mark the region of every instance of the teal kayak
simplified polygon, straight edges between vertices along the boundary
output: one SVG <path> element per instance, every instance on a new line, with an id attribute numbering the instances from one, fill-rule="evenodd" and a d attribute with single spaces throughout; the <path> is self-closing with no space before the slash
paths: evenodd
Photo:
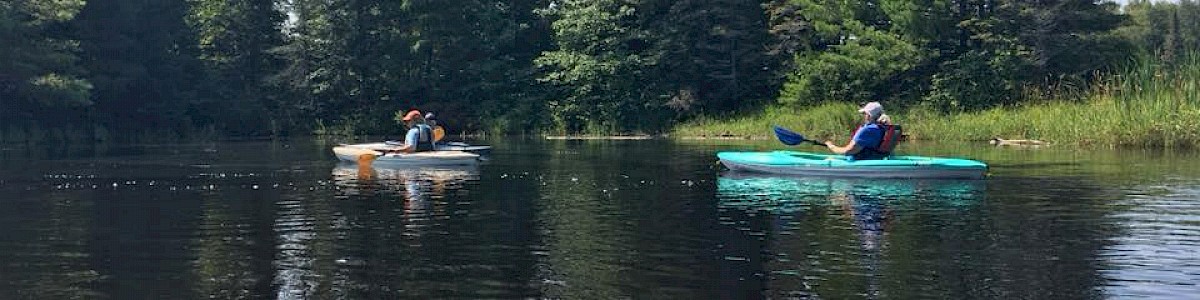
<path id="1" fill-rule="evenodd" d="M 723 165 L 734 171 L 797 175 L 882 178 L 942 178 L 967 179 L 984 178 L 988 169 L 986 164 L 975 160 L 917 156 L 895 156 L 881 160 L 860 160 L 852 161 L 841 155 L 820 154 L 792 151 L 773 151 L 771 152 L 719 152 L 717 155 Z"/>

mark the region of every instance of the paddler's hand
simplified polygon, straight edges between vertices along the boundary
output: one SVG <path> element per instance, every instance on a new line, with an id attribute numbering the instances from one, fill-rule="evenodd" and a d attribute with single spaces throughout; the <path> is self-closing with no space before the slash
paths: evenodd
<path id="1" fill-rule="evenodd" d="M 828 150 L 835 153 L 839 153 L 838 146 L 831 141 L 828 140 L 824 142 L 824 143 Z"/>

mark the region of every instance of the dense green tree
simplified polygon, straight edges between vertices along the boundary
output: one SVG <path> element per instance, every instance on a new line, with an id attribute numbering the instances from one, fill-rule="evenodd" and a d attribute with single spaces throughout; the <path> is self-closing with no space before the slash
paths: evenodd
<path id="1" fill-rule="evenodd" d="M 1022 98 L 1064 97 L 1071 98 L 1080 96 L 1088 90 L 1087 85 L 1097 73 L 1110 66 L 1128 60 L 1131 46 L 1111 31 L 1127 20 L 1114 3 L 1076 0 L 1055 1 L 999 1 L 996 8 L 965 22 L 963 26 L 971 32 L 972 51 L 981 51 L 990 58 L 991 68 L 999 73 L 990 80 L 1004 80 L 1005 84 L 1020 89 Z M 978 102 L 968 108 L 1010 103 L 1000 98 L 993 101 Z M 980 95 L 990 95 L 987 90 L 980 90 Z"/>
<path id="2" fill-rule="evenodd" d="M 236 136 L 308 132 L 310 128 L 390 135 L 402 131 L 392 119 L 396 112 L 415 108 L 437 113 L 452 131 L 490 130 L 531 133 L 552 128 L 568 132 L 666 131 L 674 121 L 696 115 L 723 114 L 759 105 L 764 98 L 796 106 L 821 102 L 882 100 L 894 104 L 917 104 L 950 111 L 1013 104 L 1033 98 L 1069 98 L 1087 90 L 1095 75 L 1126 60 L 1137 49 L 1169 62 L 1200 48 L 1200 4 L 1194 0 L 1171 2 L 1134 1 L 1122 11 L 1114 3 L 1079 0 L 872 0 L 868 1 L 790 0 L 737 1 L 733 0 L 469 0 L 463 1 L 277 0 L 273 1 L 219 0 L 13 0 L 0 2 L 0 114 L 6 127 L 97 124 L 120 132 L 173 130 L 184 134 L 201 127 Z"/>
<path id="3" fill-rule="evenodd" d="M 1035 77 L 1030 75 L 1033 68 L 1034 53 L 1031 47 L 1021 42 L 1017 25 L 1021 22 L 1017 6 L 996 1 L 931 1 L 928 6 L 905 4 L 901 1 L 890 1 L 884 6 L 888 14 L 896 17 L 895 30 L 905 34 L 905 38 L 922 46 L 926 50 L 919 65 L 910 75 L 920 78 L 914 86 L 917 90 L 908 94 L 920 97 L 926 105 L 945 110 L 974 109 L 996 105 L 1011 104 L 1020 99 L 1023 86 Z M 923 20 L 918 17 L 923 14 L 933 16 Z"/>
<path id="4" fill-rule="evenodd" d="M 22 123 L 27 124 L 40 122 L 47 123 L 65 122 L 80 118 L 80 109 L 91 105 L 90 92 L 91 84 L 79 76 L 82 71 L 78 66 L 77 47 L 67 36 L 63 24 L 73 18 L 83 5 L 83 1 L 0 1 L 0 108 L 0 125 Z"/>
<path id="5" fill-rule="evenodd" d="M 327 97 L 336 97 L 331 80 L 338 77 L 333 73 L 339 68 L 337 63 L 341 61 L 332 56 L 337 50 L 333 41 L 334 34 L 331 24 L 331 15 L 325 13 L 329 7 L 329 1 L 307 0 L 289 0 L 281 8 L 290 19 L 283 28 L 285 44 L 270 50 L 270 53 L 277 55 L 284 61 L 284 66 L 279 72 L 267 78 L 267 85 L 281 88 L 284 98 L 277 113 L 283 113 L 288 123 L 308 127 L 299 124 L 318 120 L 317 115 L 324 110 Z"/>
<path id="6" fill-rule="evenodd" d="M 795 52 L 796 58 L 780 98 L 781 102 L 802 104 L 830 101 L 900 100 L 906 102 L 919 99 L 932 106 L 944 109 L 972 109 L 1011 103 L 1040 92 L 1084 91 L 1095 72 L 1127 58 L 1128 44 L 1110 32 L 1125 20 L 1114 4 L 1088 1 L 952 0 L 893 0 L 857 2 L 790 0 L 772 2 L 773 29 L 782 42 L 780 48 Z"/>
<path id="7" fill-rule="evenodd" d="M 1133 1 L 1124 8 L 1127 15 L 1131 20 L 1126 26 L 1116 31 L 1119 35 L 1130 41 L 1144 53 L 1153 55 L 1167 62 L 1173 62 L 1181 54 L 1189 52 L 1200 51 L 1200 1 L 1188 0 L 1171 2 Z"/>
<path id="8" fill-rule="evenodd" d="M 796 48 L 788 79 L 784 85 L 780 97 L 780 102 L 787 104 L 810 104 L 828 101 L 854 101 L 881 100 L 889 97 L 883 91 L 888 91 L 895 78 L 915 66 L 920 56 L 918 48 L 887 29 L 889 23 L 876 2 L 851 2 L 814 0 L 791 0 L 784 2 L 774 2 L 776 15 L 774 28 L 801 28 L 797 30 L 782 30 L 777 34 L 788 34 L 780 39 L 806 41 L 789 47 Z"/>
<path id="9" fill-rule="evenodd" d="M 123 131 L 171 129 L 184 133 L 193 127 L 192 118 L 200 106 L 210 100 L 201 88 L 209 81 L 199 60 L 194 30 L 185 23 L 189 5 L 183 0 L 161 1 L 93 0 L 87 2 L 73 24 L 83 50 L 83 66 L 87 68 L 89 79 L 95 86 L 93 99 L 96 103 L 96 111 L 103 116 L 108 127 Z"/>
<path id="10" fill-rule="evenodd" d="M 1022 44 L 1029 46 L 1033 52 L 1032 62 L 1039 75 L 1059 77 L 1069 76 L 1084 77 L 1122 58 L 1128 49 L 1122 40 L 1110 32 L 1122 24 L 1127 18 L 1119 13 L 1119 6 L 1113 2 L 1098 2 L 1090 0 L 1059 0 L 1057 1 L 1014 1 L 1010 3 L 1003 3 L 1001 7 L 1013 10 L 1012 15 L 1017 21 L 1009 24 L 1016 25 L 1017 36 Z"/>
<path id="11" fill-rule="evenodd" d="M 443 120 L 458 120 L 459 124 L 482 120 L 486 114 L 502 114 L 507 106 L 523 102 L 519 95 L 527 90 L 515 88 L 535 85 L 531 67 L 532 54 L 545 48 L 521 48 L 520 41 L 522 24 L 518 17 L 533 17 L 532 10 L 520 12 L 516 8 L 531 9 L 534 2 L 530 1 L 473 0 L 456 2 L 450 5 L 441 1 L 426 1 L 414 3 L 410 9 L 416 20 L 416 27 L 420 30 L 413 38 L 413 49 L 419 66 L 414 86 L 404 85 L 412 91 L 407 93 L 417 107 L 439 113 Z M 532 114 L 537 112 L 524 107 L 521 113 Z M 494 110 L 482 110 L 490 107 Z"/>
<path id="12" fill-rule="evenodd" d="M 250 0 L 189 0 L 192 8 L 188 19 L 190 25 L 197 29 L 199 53 L 214 81 L 206 86 L 216 99 L 199 108 L 198 117 L 203 125 L 218 123 L 225 132 L 238 135 L 259 135 L 280 130 L 287 122 L 286 116 L 279 113 L 283 111 L 284 105 L 277 92 L 264 82 L 267 77 L 278 72 L 282 61 L 269 51 L 283 45 L 283 35 L 282 28 L 284 17 L 272 1 Z"/>
<path id="13" fill-rule="evenodd" d="M 289 7 L 297 18 L 288 44 L 277 51 L 287 57 L 289 66 L 275 78 L 277 82 L 287 83 L 300 97 L 313 99 L 300 106 L 311 111 L 314 118 L 336 124 L 348 124 L 358 129 L 373 132 L 397 132 L 401 129 L 390 119 L 395 112 L 415 108 L 438 113 L 443 120 L 454 120 L 452 129 L 477 129 L 481 122 L 502 123 L 504 108 L 513 102 L 529 103 L 527 87 L 533 84 L 531 64 L 532 55 L 544 49 L 545 42 L 523 44 L 529 28 L 538 26 L 536 21 L 529 21 L 537 1 L 461 1 L 450 3 L 438 1 L 407 1 L 385 2 L 355 1 L 300 1 Z M 535 109 L 524 109 L 532 114 Z"/>
<path id="14" fill-rule="evenodd" d="M 522 133 L 530 133 L 540 131 L 547 127 L 550 120 L 549 114 L 545 113 L 545 100 L 555 91 L 538 82 L 539 71 L 534 64 L 534 59 L 554 46 L 550 24 L 550 20 L 538 14 L 538 9 L 548 7 L 552 0 L 513 0 L 496 3 L 498 13 L 506 19 L 501 23 L 514 28 L 502 32 L 510 33 L 500 38 L 491 39 L 498 45 L 491 49 L 493 57 L 485 57 L 489 63 L 479 86 L 484 95 L 479 99 L 458 99 L 467 102 L 465 110 L 475 112 L 484 129 L 495 132 Z"/>
<path id="15" fill-rule="evenodd" d="M 555 127 L 568 132 L 592 131 L 601 132 L 625 131 L 653 127 L 663 119 L 665 97 L 648 72 L 660 58 L 661 53 L 652 47 L 652 35 L 644 26 L 644 21 L 639 14 L 640 1 L 604 0 L 593 1 L 571 0 L 559 2 L 544 11 L 554 19 L 552 26 L 558 49 L 546 52 L 536 60 L 537 64 L 547 70 L 541 80 L 554 86 L 561 87 L 565 92 L 547 101 L 547 106 L 553 117 Z"/>
<path id="16" fill-rule="evenodd" d="M 763 100 L 773 99 L 780 81 L 778 75 L 782 55 L 770 55 L 767 49 L 771 42 L 763 6 L 759 2 L 730 0 L 706 1 L 685 0 L 681 1 L 661 1 L 650 28 L 658 38 L 653 39 L 663 54 L 658 66 L 660 75 L 656 76 L 671 90 L 669 106 L 680 111 L 720 113 L 758 104 Z"/>

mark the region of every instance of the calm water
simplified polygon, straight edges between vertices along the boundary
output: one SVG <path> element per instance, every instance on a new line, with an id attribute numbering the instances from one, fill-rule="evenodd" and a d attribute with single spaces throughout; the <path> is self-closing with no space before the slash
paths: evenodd
<path id="1" fill-rule="evenodd" d="M 840 299 L 1096 299 L 1119 298 L 1195 299 L 1200 286 L 1200 157 L 1193 153 L 1059 149 L 1021 150 L 959 145 L 905 145 L 908 153 L 969 156 L 993 164 L 990 178 L 978 181 L 841 179 L 761 176 L 722 172 L 715 162 L 715 150 L 782 148 L 772 143 L 702 143 L 654 141 L 597 141 L 585 142 L 527 140 L 498 144 L 490 159 L 477 167 L 361 170 L 336 163 L 327 145 L 310 141 L 248 142 L 171 145 L 113 145 L 54 147 L 0 146 L 0 299 L 238 299 L 553 298 L 573 299 L 654 298 L 692 299 L 803 298 Z"/>

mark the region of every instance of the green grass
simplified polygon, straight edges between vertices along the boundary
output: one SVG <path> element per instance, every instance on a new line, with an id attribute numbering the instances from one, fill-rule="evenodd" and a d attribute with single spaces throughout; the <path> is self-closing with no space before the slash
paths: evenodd
<path id="1" fill-rule="evenodd" d="M 1073 101 L 1052 100 L 974 112 L 944 114 L 921 109 L 889 113 L 897 123 L 903 124 L 911 138 L 921 140 L 946 141 L 980 141 L 998 137 L 1008 139 L 1037 139 L 1057 144 L 1119 147 L 1200 147 L 1200 55 L 1192 55 L 1172 68 L 1144 61 L 1114 76 L 1101 79 L 1086 99 Z M 675 129 L 673 136 L 707 136 L 726 135 L 771 138 L 771 124 L 782 125 L 815 138 L 845 140 L 857 120 L 856 107 L 847 103 L 834 103 L 805 108 L 769 107 L 754 113 L 728 118 L 702 118 L 682 124 Z"/>
<path id="2" fill-rule="evenodd" d="M 768 107 L 760 111 L 741 116 L 726 118 L 701 117 L 677 126 L 671 136 L 684 137 L 716 137 L 727 136 L 765 138 L 773 138 L 772 125 L 779 125 L 803 134 L 812 139 L 843 138 L 848 136 L 856 123 L 861 122 L 861 118 L 856 111 L 857 107 L 848 103 L 829 103 L 805 109 L 799 109 L 780 106 Z"/>

